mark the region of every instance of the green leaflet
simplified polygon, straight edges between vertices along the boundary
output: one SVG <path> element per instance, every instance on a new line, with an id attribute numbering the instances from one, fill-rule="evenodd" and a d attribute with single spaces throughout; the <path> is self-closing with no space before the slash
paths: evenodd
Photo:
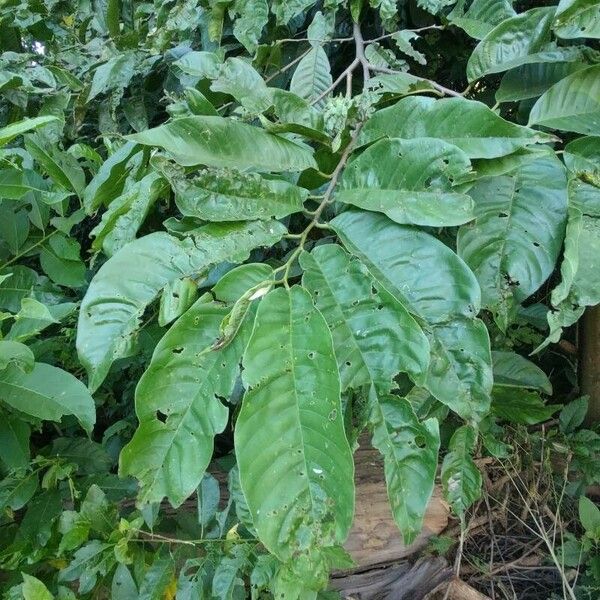
<path id="1" fill-rule="evenodd" d="M 554 62 L 529 64 L 509 70 L 503 77 L 495 97 L 498 102 L 510 102 L 539 97 L 553 85 L 565 77 L 586 67 L 585 63 L 573 60 L 569 62 Z"/>
<path id="2" fill-rule="evenodd" d="M 207 166 L 243 169 L 253 168 L 268 171 L 299 171 L 316 166 L 311 151 L 286 139 L 266 132 L 262 129 L 229 119 L 212 116 L 195 116 L 178 119 L 156 128 L 129 136 L 129 139 L 141 144 L 163 147 L 181 166 L 193 166 L 202 164 Z"/>
<path id="3" fill-rule="evenodd" d="M 123 190 L 127 177 L 134 166 L 136 162 L 130 161 L 131 157 L 140 151 L 140 146 L 132 142 L 126 142 L 106 159 L 96 174 L 84 190 L 83 195 L 83 204 L 87 214 L 93 214 L 101 205 L 107 205 L 115 198 L 120 195 Z"/>
<path id="4" fill-rule="evenodd" d="M 33 353 L 30 348 L 19 342 L 6 340 L 0 340 L 0 371 L 6 368 L 10 365 L 18 366 L 22 371 L 29 371 L 33 368 L 35 359 Z"/>
<path id="5" fill-rule="evenodd" d="M 600 135 L 600 65 L 595 65 L 571 74 L 555 84 L 541 96 L 531 110 L 529 117 L 529 125 L 538 125 L 554 129 L 579 133 L 585 135 Z"/>
<path id="6" fill-rule="evenodd" d="M 227 273 L 216 283 L 212 289 L 213 294 L 217 300 L 228 303 L 234 303 L 240 299 L 246 291 L 256 286 L 262 282 L 266 282 L 273 279 L 273 270 L 270 265 L 263 263 L 250 263 L 236 267 Z"/>
<path id="7" fill-rule="evenodd" d="M 58 121 L 58 118 L 54 116 L 41 116 L 30 119 L 28 118 L 17 122 L 12 123 L 0 129 L 0 147 L 7 144 L 16 137 L 34 129 L 40 128 L 50 123 Z"/>
<path id="8" fill-rule="evenodd" d="M 139 426 L 132 439 L 122 451 L 120 459 L 120 474 L 135 476 L 140 482 L 139 502 L 143 504 L 161 501 L 166 496 L 174 507 L 179 506 L 198 486 L 213 454 L 213 438 L 225 428 L 228 418 L 228 410 L 219 399 L 230 397 L 239 371 L 239 362 L 248 335 L 239 334 L 222 352 L 210 349 L 218 337 L 220 324 L 229 309 L 202 297 L 171 327 L 156 347 L 150 365 L 138 383 L 135 400 Z"/>
<path id="9" fill-rule="evenodd" d="M 500 328 L 504 331 L 512 319 L 520 303 L 536 291 L 552 273 L 561 249 L 567 210 L 567 184 L 564 167 L 554 155 L 547 155 L 518 168 L 513 175 L 483 179 L 469 191 L 475 202 L 475 221 L 460 228 L 457 243 L 458 253 L 475 273 L 481 287 L 483 307 L 492 311 Z"/>
<path id="10" fill-rule="evenodd" d="M 459 98 L 451 98 L 438 100 L 419 96 L 408 96 L 391 107 L 378 110 L 362 129 L 358 140 L 360 144 L 366 144 L 383 137 L 412 139 L 422 137 L 439 138 L 458 147 L 470 158 L 495 158 L 509 154 L 521 148 L 540 142 L 548 141 L 552 138 L 546 134 L 505 121 L 484 104 L 476 101 Z"/>
<path id="11" fill-rule="evenodd" d="M 90 236 L 95 237 L 91 247 L 98 252 L 101 248 L 107 256 L 112 256 L 125 245 L 134 239 L 154 203 L 163 193 L 167 187 L 165 182 L 161 175 L 155 172 L 151 172 L 139 181 L 133 183 L 119 196 L 111 201 L 107 210 L 103 213 L 101 222 L 90 232 Z"/>
<path id="12" fill-rule="evenodd" d="M 465 263 L 443 243 L 429 234 L 415 228 L 394 223 L 383 215 L 356 210 L 351 210 L 341 214 L 331 221 L 331 225 L 349 251 L 360 259 L 378 282 L 412 313 L 432 323 L 441 323 L 458 316 L 473 317 L 480 311 L 480 291 L 476 279 Z"/>
<path id="13" fill-rule="evenodd" d="M 196 217 L 206 221 L 234 221 L 279 218 L 301 211 L 309 191 L 282 180 L 267 179 L 256 173 L 243 173 L 233 170 L 206 170 L 200 172 L 191 179 L 186 179 L 183 174 L 172 171 L 167 175 L 175 192 L 175 201 L 181 213 L 185 216 Z"/>
<path id="14" fill-rule="evenodd" d="M 65 415 L 74 415 L 86 431 L 90 434 L 95 422 L 95 404 L 85 385 L 69 373 L 58 368 L 44 363 L 36 363 L 31 371 L 25 372 L 14 366 L 10 366 L 0 373 L 0 400 L 21 412 L 40 419 L 58 421 Z"/>
<path id="15" fill-rule="evenodd" d="M 477 39 L 482 39 L 497 25 L 506 19 L 516 15 L 510 0 L 473 0 L 466 12 L 464 12 L 464 0 L 461 0 L 455 7 L 448 17 L 452 24 L 462 28 L 470 36 Z"/>
<path id="16" fill-rule="evenodd" d="M 2 414 L 2 418 L 0 421 L 0 445 L 2 449 L 0 460 L 7 470 L 25 469 L 29 466 L 30 458 L 30 427 L 28 423 L 21 419 L 21 416 L 17 414 Z M 2 491 L 0 491 L 0 498 L 2 495 Z M 3 503 L 0 499 L 0 505 Z"/>
<path id="17" fill-rule="evenodd" d="M 325 102 L 324 98 L 320 99 L 323 93 L 331 86 L 332 82 L 331 70 L 328 57 L 321 45 L 312 48 L 308 54 L 301 60 L 295 70 L 290 83 L 290 91 L 300 97 L 314 104 L 316 108 L 321 108 Z"/>
<path id="18" fill-rule="evenodd" d="M 316 306 L 323 315 L 331 331 L 343 391 L 349 388 L 358 389 L 365 385 L 377 384 L 386 391 L 392 387 L 394 377 L 401 371 L 407 372 L 416 380 L 422 380 L 429 361 L 429 344 L 419 325 L 401 304 L 371 278 L 365 266 L 351 257 L 338 245 L 325 245 L 315 248 L 310 254 L 305 252 L 300 256 L 300 263 L 304 271 L 302 284 L 312 294 Z"/>
<path id="19" fill-rule="evenodd" d="M 597 0 L 561 0 L 556 10 L 555 19 L 553 27 L 554 31 L 559 37 L 567 39 L 580 38 L 600 38 L 600 12 Z"/>
<path id="20" fill-rule="evenodd" d="M 370 419 L 373 430 L 373 446 L 378 449 L 383 456 L 388 496 L 395 521 L 399 528 L 407 545 L 413 542 L 422 529 L 424 515 L 433 491 L 440 443 L 438 420 L 432 418 L 421 423 L 416 416 L 410 404 L 405 398 L 381 395 L 372 387 L 369 393 Z"/>
<path id="21" fill-rule="evenodd" d="M 269 8 L 266 0 L 237 0 L 235 4 L 235 10 L 239 15 L 236 19 L 234 24 L 233 31 L 234 36 L 241 42 L 248 52 L 252 53 L 256 50 L 263 28 L 267 24 Z"/>
<path id="22" fill-rule="evenodd" d="M 246 391 L 235 429 L 235 445 L 241 483 L 259 538 L 267 548 L 281 560 L 302 564 L 323 549 L 345 540 L 352 522 L 354 503 L 353 460 L 345 435 L 341 412 L 339 376 L 332 342 L 325 320 L 313 304 L 309 293 L 295 285 L 289 290 L 278 288 L 267 294 L 260 303 L 253 332 L 243 358 L 243 379 Z"/>
<path id="23" fill-rule="evenodd" d="M 492 406 L 492 413 L 499 418 L 508 422 L 526 425 L 532 425 L 546 421 L 552 417 L 552 415 L 560 409 L 563 405 L 545 405 L 537 392 L 531 390 L 527 390 L 502 386 L 494 386 Z"/>
<path id="24" fill-rule="evenodd" d="M 154 233 L 131 242 L 104 264 L 93 279 L 82 302 L 77 333 L 77 347 L 80 359 L 88 372 L 90 389 L 95 390 L 101 384 L 114 360 L 126 355 L 145 308 L 168 283 L 180 278 L 193 276 L 212 266 L 224 261 L 239 262 L 245 260 L 252 249 L 262 245 L 270 246 L 280 239 L 285 232 L 284 226 L 277 221 L 239 224 L 212 224 L 202 227 L 183 240 L 179 240 L 165 233 Z"/>
<path id="25" fill-rule="evenodd" d="M 42 581 L 32 576 L 22 572 L 23 582 L 22 588 L 23 600 L 53 600 L 54 597 L 47 588 Z"/>
<path id="26" fill-rule="evenodd" d="M 575 174 L 579 175 L 583 172 L 593 177 L 594 173 L 600 172 L 600 136 L 598 137 L 581 137 L 574 140 L 566 145 L 563 157 L 568 170 Z"/>
<path id="27" fill-rule="evenodd" d="M 501 22 L 485 36 L 472 53 L 467 66 L 467 77 L 470 82 L 492 73 L 502 72 L 529 62 L 535 62 L 528 59 L 530 55 L 540 51 L 550 40 L 550 29 L 556 7 L 544 7 L 532 9 Z"/>
<path id="28" fill-rule="evenodd" d="M 431 356 L 429 368 L 424 386 L 434 396 L 464 419 L 473 423 L 480 421 L 489 411 L 493 380 L 489 338 L 487 330 L 482 320 L 458 318 L 447 323 L 436 325 L 428 332 L 431 350 Z"/>
<path id="29" fill-rule="evenodd" d="M 452 191 L 453 181 L 467 176 L 472 167 L 467 155 L 458 148 L 438 139 L 421 138 L 416 140 L 384 139 L 376 142 L 348 165 L 344 171 L 338 190 L 335 195 L 336 200 L 354 205 L 360 208 L 384 213 L 396 223 L 429 226 L 450 226 L 463 224 L 473 218 L 473 202 L 468 195 Z"/>
<path id="30" fill-rule="evenodd" d="M 471 456 L 475 449 L 477 439 L 477 435 L 474 429 L 468 426 L 462 426 L 454 432 L 449 445 L 449 450 L 444 459 L 442 466 L 441 477 L 444 494 L 446 498 L 451 505 L 453 510 L 464 523 L 465 512 L 481 495 L 482 478 L 481 473 L 475 464 Z"/>
<path id="31" fill-rule="evenodd" d="M 518 354 L 513 352 L 503 351 L 493 351 L 492 353 L 494 380 L 494 387 L 528 388 L 543 392 L 549 395 L 552 394 L 552 386 L 546 374 L 535 364 Z"/>
<path id="32" fill-rule="evenodd" d="M 158 319 L 159 326 L 163 327 L 180 316 L 195 302 L 198 297 L 198 283 L 191 278 L 185 277 L 170 282 L 164 287 L 161 295 Z"/>

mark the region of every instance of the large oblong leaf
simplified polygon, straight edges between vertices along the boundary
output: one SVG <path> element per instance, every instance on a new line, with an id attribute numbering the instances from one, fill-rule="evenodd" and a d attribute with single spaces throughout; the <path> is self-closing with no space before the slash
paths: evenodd
<path id="1" fill-rule="evenodd" d="M 243 336 L 238 336 L 224 350 L 210 350 L 218 336 L 221 322 L 228 311 L 227 307 L 201 298 L 177 320 L 157 345 L 150 364 L 137 385 L 135 399 L 139 425 L 132 439 L 122 450 L 120 458 L 120 473 L 137 477 L 141 485 L 139 499 L 141 503 L 159 502 L 166 496 L 174 507 L 178 506 L 197 488 L 212 456 L 214 435 L 222 432 L 227 423 L 228 410 L 219 400 L 231 395 L 239 370 L 239 363 L 243 349 Z"/>
<path id="2" fill-rule="evenodd" d="M 346 167 L 339 187 L 335 195 L 335 199 L 364 209 L 383 213 L 397 223 L 430 226 L 450 226 L 463 224 L 473 218 L 471 197 L 451 190 L 453 182 L 469 173 L 472 168 L 468 156 L 457 147 L 438 139 L 421 138 L 416 140 L 392 139 L 383 139 L 372 145 Z"/>
<path id="3" fill-rule="evenodd" d="M 552 386 L 546 374 L 536 365 L 522 356 L 514 352 L 502 351 L 493 351 L 492 354 L 494 377 L 494 386 L 532 389 L 541 391 L 547 394 L 552 394 Z"/>
<path id="4" fill-rule="evenodd" d="M 540 51 L 549 40 L 549 33 L 556 7 L 543 7 L 532 9 L 503 21 L 491 30 L 476 47 L 469 60 L 467 67 L 467 77 L 470 82 L 488 74 L 500 72 L 519 66 L 530 55 Z"/>
<path id="5" fill-rule="evenodd" d="M 36 129 L 59 120 L 56 116 L 49 116 L 40 116 L 33 118 L 27 118 L 17 122 L 12 123 L 0 129 L 0 147 L 8 143 L 16 137 L 34 129 Z"/>
<path id="6" fill-rule="evenodd" d="M 350 388 L 357 389 L 365 385 L 377 384 L 387 391 L 391 388 L 393 378 L 401 371 L 409 372 L 417 380 L 426 372 L 429 360 L 429 344 L 419 325 L 406 309 L 383 288 L 377 289 L 365 266 L 351 257 L 338 245 L 317 246 L 310 254 L 305 252 L 300 256 L 300 263 L 304 271 L 303 284 L 310 292 L 331 330 L 343 390 Z"/>
<path id="7" fill-rule="evenodd" d="M 460 318 L 444 324 L 436 325 L 428 332 L 431 350 L 431 355 L 429 368 L 424 386 L 429 390 L 432 395 L 464 419 L 474 423 L 479 422 L 489 411 L 491 399 L 490 395 L 493 383 L 492 364 L 489 336 L 485 325 L 481 320 Z"/>
<path id="8" fill-rule="evenodd" d="M 137 143 L 164 148 L 181 166 L 191 166 L 202 165 L 217 167 L 228 167 L 240 169 L 258 169 L 266 171 L 298 171 L 317 166 L 310 150 L 286 139 L 266 132 L 262 129 L 233 120 L 214 116 L 192 116 L 178 119 L 156 128 L 128 136 L 132 140 Z"/>
<path id="9" fill-rule="evenodd" d="M 571 74 L 554 85 L 541 96 L 531 110 L 529 117 L 529 125 L 539 125 L 550 128 L 579 133 L 586 135 L 600 135 L 600 65 L 595 65 Z"/>
<path id="10" fill-rule="evenodd" d="M 555 20 L 553 29 L 558 36 L 565 39 L 582 38 L 600 38 L 600 9 L 597 0 L 560 0 L 556 10 Z"/>
<path id="11" fill-rule="evenodd" d="M 278 221 L 264 222 L 260 221 L 241 224 L 211 224 L 196 230 L 192 236 L 181 241 L 163 232 L 154 233 L 138 239 L 125 246 L 103 265 L 91 282 L 81 305 L 77 335 L 77 348 L 81 362 L 88 372 L 90 389 L 95 390 L 103 381 L 113 361 L 127 353 L 144 310 L 165 285 L 178 278 L 196 276 L 211 266 L 225 261 L 242 262 L 253 248 L 263 245 L 271 245 L 280 239 L 286 230 Z"/>
<path id="12" fill-rule="evenodd" d="M 76 417 L 86 431 L 90 434 L 95 422 L 95 404 L 86 386 L 71 374 L 59 368 L 43 363 L 36 363 L 30 372 L 24 372 L 16 366 L 10 366 L 0 373 L 0 402 L 4 402 L 19 411 L 40 419 L 58 421 L 65 415 L 72 415 Z"/>
<path id="13" fill-rule="evenodd" d="M 438 453 L 440 442 L 438 421 L 434 417 L 421 423 L 416 416 L 410 404 L 406 399 L 389 395 L 385 396 L 380 395 L 372 388 L 369 395 L 371 425 L 373 429 L 373 446 L 378 449 L 384 458 L 384 466 L 388 495 L 394 519 L 403 536 L 405 545 L 412 543 L 421 530 L 426 509 L 434 488 Z"/>
<path id="14" fill-rule="evenodd" d="M 290 289 L 279 288 L 266 295 L 259 306 L 254 329 L 243 358 L 243 379 L 246 391 L 235 429 L 235 445 L 241 484 L 258 535 L 263 544 L 282 561 L 301 560 L 303 556 L 344 541 L 351 525 L 354 505 L 353 462 L 342 420 L 340 398 L 340 383 L 332 341 L 326 322 L 304 289 L 295 286 Z"/>
<path id="15" fill-rule="evenodd" d="M 329 87 L 332 83 L 331 71 L 329 61 L 323 47 L 319 45 L 311 49 L 308 53 L 299 63 L 292 77 L 290 84 L 290 91 L 302 98 L 310 102 L 315 102 Z M 324 104 L 324 98 L 314 105 L 318 108 Z"/>
<path id="16" fill-rule="evenodd" d="M 499 325 L 505 329 L 518 305 L 537 290 L 551 274 L 561 249 L 566 220 L 567 206 L 567 184 L 564 167 L 553 155 L 547 155 L 521 167 L 512 175 L 484 179 L 477 183 L 469 192 L 475 201 L 475 221 L 460 228 L 457 244 L 458 253 L 473 270 L 481 286 L 483 306 L 494 312 Z"/>
<path id="17" fill-rule="evenodd" d="M 408 139 L 424 137 L 442 139 L 451 144 L 457 146 L 471 158 L 495 158 L 510 154 L 521 148 L 540 142 L 548 141 L 552 138 L 546 134 L 506 121 L 481 102 L 459 98 L 435 99 L 419 96 L 409 96 L 390 107 L 377 111 L 362 129 L 358 141 L 362 144 L 370 143 L 383 137 Z"/>
<path id="18" fill-rule="evenodd" d="M 351 210 L 343 213 L 331 221 L 331 225 L 349 251 L 361 260 L 375 279 L 403 305 L 413 313 L 433 323 L 443 322 L 455 316 L 474 317 L 480 310 L 480 290 L 474 275 L 460 258 L 439 240 L 425 232 L 409 226 L 396 224 L 383 215 L 356 210 Z"/>

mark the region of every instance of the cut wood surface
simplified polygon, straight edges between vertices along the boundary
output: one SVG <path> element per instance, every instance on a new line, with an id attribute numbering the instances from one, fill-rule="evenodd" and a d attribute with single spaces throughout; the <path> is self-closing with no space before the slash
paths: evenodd
<path id="1" fill-rule="evenodd" d="M 424 547 L 429 537 L 442 532 L 448 524 L 449 511 L 448 506 L 441 498 L 441 486 L 436 486 L 425 516 L 423 530 L 414 543 L 408 546 L 403 543 L 401 535 L 393 519 L 388 501 L 383 469 L 383 460 L 377 451 L 361 439 L 361 446 L 355 453 L 356 510 L 354 524 L 345 546 L 356 562 L 359 568 L 367 567 L 406 558 Z"/>

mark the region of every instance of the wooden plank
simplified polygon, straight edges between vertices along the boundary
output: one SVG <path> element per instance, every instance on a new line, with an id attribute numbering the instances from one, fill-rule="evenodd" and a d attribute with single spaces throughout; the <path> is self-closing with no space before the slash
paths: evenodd
<path id="1" fill-rule="evenodd" d="M 586 421 L 587 425 L 591 426 L 600 422 L 600 306 L 587 308 L 579 325 L 580 345 L 580 375 L 581 393 L 589 396 L 589 403 Z"/>
<path id="2" fill-rule="evenodd" d="M 362 444 L 355 454 L 356 507 L 354 524 L 345 546 L 360 568 L 391 562 L 408 557 L 423 548 L 432 535 L 441 533 L 448 525 L 449 507 L 441 498 L 441 488 L 436 486 L 426 513 L 423 530 L 414 543 L 408 546 L 403 543 L 401 536 L 392 516 L 387 495 L 383 469 L 383 460 L 379 453 L 361 439 Z"/>

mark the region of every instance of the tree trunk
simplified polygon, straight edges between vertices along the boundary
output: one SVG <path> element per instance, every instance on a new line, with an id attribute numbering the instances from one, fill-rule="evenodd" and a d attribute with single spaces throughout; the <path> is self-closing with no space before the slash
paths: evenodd
<path id="1" fill-rule="evenodd" d="M 587 309 L 582 319 L 580 327 L 580 381 L 582 393 L 589 396 L 589 405 L 586 423 L 590 425 L 600 422 L 600 305 L 595 307 Z"/>

